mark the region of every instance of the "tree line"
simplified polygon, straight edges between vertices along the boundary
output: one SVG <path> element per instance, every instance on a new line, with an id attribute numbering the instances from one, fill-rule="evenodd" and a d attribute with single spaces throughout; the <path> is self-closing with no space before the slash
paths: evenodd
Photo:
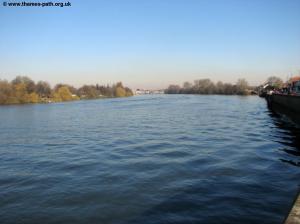
<path id="1" fill-rule="evenodd" d="M 182 86 L 176 85 L 170 85 L 165 91 L 166 94 L 211 94 L 232 95 L 246 95 L 251 94 L 252 87 L 249 87 L 248 82 L 244 79 L 239 79 L 235 84 L 225 83 L 219 81 L 216 83 L 213 82 L 209 79 L 198 79 L 200 80 L 195 80 L 194 83 L 186 82 L 184 82 Z"/>
<path id="2" fill-rule="evenodd" d="M 58 102 L 75 100 L 84 99 L 92 99 L 108 97 L 126 97 L 134 95 L 131 89 L 123 86 L 122 82 L 119 82 L 111 86 L 109 85 L 84 85 L 79 88 L 66 84 L 58 84 L 51 88 L 50 84 L 44 81 L 40 81 L 36 83 L 28 77 L 24 76 L 18 76 L 10 82 L 6 80 L 0 80 L 0 104 L 22 104 L 27 103 Z"/>

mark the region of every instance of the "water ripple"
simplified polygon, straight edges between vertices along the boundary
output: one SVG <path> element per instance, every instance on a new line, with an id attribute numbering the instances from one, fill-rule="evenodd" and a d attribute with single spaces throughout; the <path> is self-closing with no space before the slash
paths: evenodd
<path id="1" fill-rule="evenodd" d="M 32 105 L 0 107 L 0 213 L 1 223 L 109 223 L 116 224 L 139 223 L 281 223 L 288 211 L 299 186 L 300 160 L 300 131 L 298 127 L 269 111 L 264 100 L 257 97 L 175 95 L 151 95 L 120 99 L 95 100 L 43 105 Z"/>

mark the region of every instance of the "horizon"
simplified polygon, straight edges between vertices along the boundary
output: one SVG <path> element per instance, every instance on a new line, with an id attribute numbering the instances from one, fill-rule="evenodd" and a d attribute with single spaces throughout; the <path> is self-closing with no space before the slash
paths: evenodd
<path id="1" fill-rule="evenodd" d="M 125 1 L 96 2 L 92 1 L 71 1 L 72 7 L 0 7 L 0 24 L 2 28 L 0 39 L 0 79 L 11 80 L 17 76 L 27 76 L 36 81 L 42 80 L 49 82 L 52 86 L 58 83 L 65 83 L 78 87 L 85 84 L 112 84 L 122 80 L 124 85 L 134 89 L 165 89 L 171 84 L 181 85 L 186 81 L 192 82 L 197 79 L 209 78 L 214 82 L 219 81 L 233 83 L 243 77 L 252 85 L 259 85 L 270 76 L 278 76 L 285 82 L 290 75 L 299 75 L 300 67 L 300 1 L 295 0 L 281 1 L 262 1 L 241 2 L 236 0 L 224 1 L 166 1 Z"/>
<path id="2" fill-rule="evenodd" d="M 0 78 L 0 81 L 6 81 L 10 83 L 16 78 L 19 77 L 26 77 L 33 81 L 36 85 L 39 81 L 47 82 L 50 86 L 51 88 L 55 88 L 56 85 L 67 85 L 72 86 L 78 89 L 79 88 L 85 85 L 90 86 L 88 85 L 110 86 L 116 85 L 116 84 L 120 82 L 126 87 L 128 87 L 132 89 L 133 90 L 162 90 L 166 89 L 171 85 L 177 85 L 181 87 L 183 86 L 185 82 L 187 82 L 193 84 L 194 84 L 194 81 L 206 79 L 208 79 L 214 83 L 215 84 L 220 81 L 221 82 L 224 84 L 230 84 L 235 85 L 238 80 L 235 82 L 224 82 L 221 80 L 215 80 L 217 81 L 211 80 L 212 79 L 206 77 L 193 80 L 192 81 L 188 80 L 182 83 L 172 83 L 168 84 L 168 86 L 161 88 L 143 88 L 139 87 L 135 88 L 131 88 L 130 86 L 126 85 L 126 83 L 121 80 L 118 81 L 113 83 L 103 83 L 99 82 L 91 83 L 84 83 L 80 85 L 73 85 L 69 83 L 65 82 L 50 83 L 48 80 L 35 80 L 33 79 L 29 76 L 23 75 L 25 76 L 22 75 L 18 76 L 17 76 L 9 80 L 4 78 Z M 256 85 L 252 85 L 248 83 L 249 85 L 247 86 L 252 87 L 257 87 L 260 85 L 264 84 L 266 82 Z M 248 82 L 246 79 L 244 80 Z"/>

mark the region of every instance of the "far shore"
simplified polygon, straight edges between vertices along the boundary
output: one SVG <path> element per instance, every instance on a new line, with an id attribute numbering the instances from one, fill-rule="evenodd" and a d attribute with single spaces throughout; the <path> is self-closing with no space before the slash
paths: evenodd
<path id="1" fill-rule="evenodd" d="M 50 84 L 44 81 L 40 81 L 36 83 L 28 77 L 24 76 L 19 76 L 10 82 L 4 80 L 0 80 L 0 105 L 10 105 L 34 103 L 46 103 L 63 102 L 79 100 L 96 99 L 111 98 L 126 97 L 133 96 L 133 93 L 131 89 L 123 86 L 122 82 L 119 82 L 111 86 L 107 85 L 84 85 L 80 88 L 76 88 L 70 85 L 66 84 L 58 84 L 53 88 L 51 88 Z"/>

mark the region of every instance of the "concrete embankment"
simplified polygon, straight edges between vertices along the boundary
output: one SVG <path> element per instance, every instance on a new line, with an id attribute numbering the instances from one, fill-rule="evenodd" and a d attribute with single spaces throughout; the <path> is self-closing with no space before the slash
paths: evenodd
<path id="1" fill-rule="evenodd" d="M 300 224 L 300 193 L 295 201 L 293 206 L 287 218 L 284 223 L 285 224 Z"/>

